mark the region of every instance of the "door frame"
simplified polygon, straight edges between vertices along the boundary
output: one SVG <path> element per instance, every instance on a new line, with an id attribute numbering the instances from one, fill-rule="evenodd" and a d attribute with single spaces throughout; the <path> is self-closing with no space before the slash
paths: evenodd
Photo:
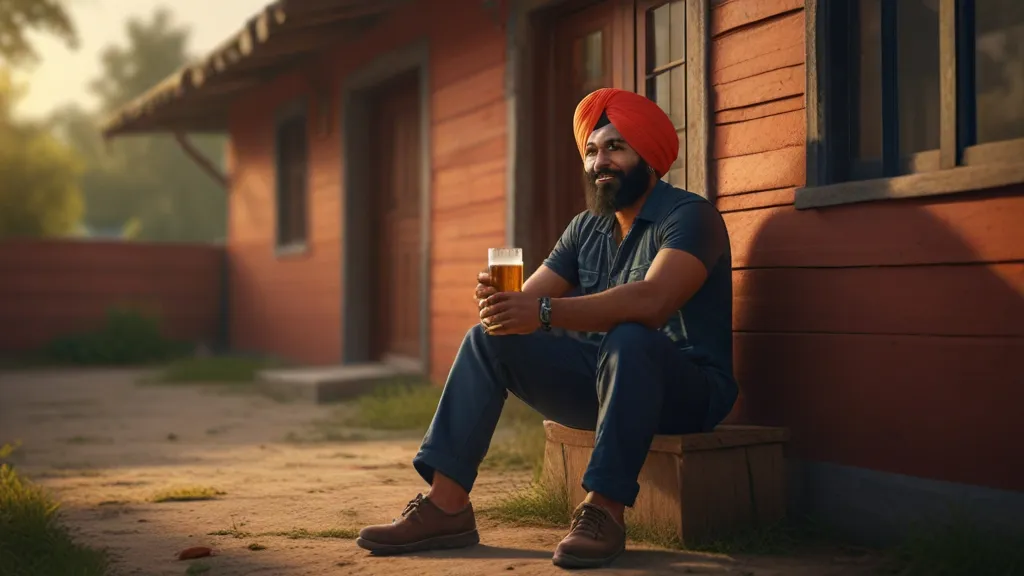
<path id="1" fill-rule="evenodd" d="M 539 176 L 544 173 L 543 159 L 551 156 L 548 134 L 557 128 L 547 118 L 551 109 L 557 72 L 553 69 L 554 29 L 559 18 L 603 1 L 615 4 L 615 10 L 622 12 L 617 20 L 615 33 L 621 34 L 619 41 L 628 46 L 635 46 L 635 26 L 618 26 L 619 21 L 632 23 L 633 0 L 528 0 L 511 3 L 506 30 L 506 99 L 508 103 L 508 125 L 516 128 L 509 130 L 507 198 L 507 243 L 522 248 L 528 266 L 538 266 L 553 246 L 534 246 L 531 230 L 536 209 L 536 196 L 544 193 L 537 186 Z M 625 89 L 632 89 L 635 78 L 633 59 L 612 50 L 613 61 L 612 70 L 613 79 Z"/>
<path id="2" fill-rule="evenodd" d="M 420 292 L 420 358 L 386 358 L 382 361 L 427 374 L 430 367 L 430 299 L 431 159 L 430 151 L 431 133 L 430 111 L 429 42 L 421 38 L 402 48 L 379 55 L 368 64 L 343 78 L 340 90 L 340 122 L 342 187 L 341 191 L 342 239 L 342 364 L 362 364 L 371 362 L 371 347 L 368 335 L 373 312 L 367 304 L 370 298 L 373 267 L 364 248 L 372 238 L 369 224 L 370 164 L 368 160 L 369 124 L 368 119 L 374 91 L 383 84 L 403 74 L 414 72 L 418 75 L 420 126 Z"/>
<path id="3" fill-rule="evenodd" d="M 555 72 L 551 69 L 552 29 L 556 20 L 563 15 L 582 9 L 601 0 L 525 0 L 510 3 L 506 28 L 506 99 L 508 106 L 508 132 L 507 183 L 507 244 L 524 248 L 524 255 L 536 265 L 553 246 L 531 246 L 531 225 L 535 209 L 533 196 L 538 172 L 537 158 L 544 153 L 536 144 L 546 141 L 542 136 L 545 128 L 558 129 L 545 122 L 551 103 L 551 89 Z M 687 77 L 697 84 L 688 94 L 688 107 L 693 107 L 693 114 L 688 113 L 688 133 L 693 139 L 694 155 L 688 154 L 688 171 L 693 170 L 693 185 L 687 184 L 690 191 L 715 200 L 710 149 L 713 144 L 713 107 L 710 94 L 709 33 L 710 6 L 715 0 L 687 0 Z M 619 27 L 620 41 L 630 47 L 629 54 L 616 55 L 612 73 L 624 89 L 637 91 L 636 0 L 602 0 L 614 3 L 624 26 Z"/>

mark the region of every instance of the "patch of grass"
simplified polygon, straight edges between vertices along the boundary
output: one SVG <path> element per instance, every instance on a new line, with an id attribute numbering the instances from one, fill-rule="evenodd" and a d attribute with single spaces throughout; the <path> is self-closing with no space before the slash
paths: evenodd
<path id="1" fill-rule="evenodd" d="M 444 389 L 417 379 L 407 379 L 389 384 L 357 399 L 350 409 L 332 418 L 314 423 L 318 439 L 347 441 L 352 439 L 354 433 L 344 428 L 365 428 L 390 431 L 425 431 L 431 422 Z M 542 464 L 545 439 L 542 424 L 543 417 L 513 395 L 509 395 L 504 406 L 495 438 L 482 465 L 482 469 L 503 470 L 533 470 L 538 476 Z"/>
<path id="2" fill-rule="evenodd" d="M 786 554 L 817 537 L 810 525 L 805 523 L 795 524 L 783 523 L 737 535 L 727 539 L 683 545 L 672 527 L 651 526 L 635 522 L 627 509 L 627 536 L 630 540 L 667 548 L 726 554 Z M 536 481 L 532 485 L 503 497 L 492 505 L 480 510 L 481 515 L 503 523 L 520 526 L 563 527 L 567 528 L 571 520 L 572 507 L 567 494 L 560 490 L 547 487 Z"/>
<path id="3" fill-rule="evenodd" d="M 286 531 L 272 531 L 255 533 L 241 530 L 238 526 L 232 528 L 209 532 L 208 535 L 215 536 L 230 536 L 237 539 L 244 539 L 258 537 L 277 536 L 295 540 L 302 539 L 325 539 L 329 538 L 340 539 L 354 539 L 358 537 L 359 530 L 351 527 L 335 528 L 316 530 L 310 530 L 302 528 L 298 528 Z"/>
<path id="4" fill-rule="evenodd" d="M 885 573 L 906 576 L 1024 576 L 1024 530 L 1014 533 L 998 532 L 980 527 L 963 512 L 955 512 L 950 520 L 916 528 L 902 544 L 890 550 L 884 568 Z"/>
<path id="5" fill-rule="evenodd" d="M 505 496 L 492 505 L 481 509 L 481 515 L 507 524 L 549 527 L 567 527 L 571 517 L 570 505 L 567 494 L 562 491 L 548 488 L 538 483 L 534 483 L 530 486 Z"/>
<path id="6" fill-rule="evenodd" d="M 100 444 L 112 444 L 114 439 L 106 437 L 98 437 L 78 435 L 66 439 L 67 444 L 79 445 Z"/>
<path id="7" fill-rule="evenodd" d="M 538 417 L 536 422 L 530 422 L 523 420 L 514 420 L 509 423 L 499 423 L 499 428 L 485 458 L 481 464 L 481 470 L 532 470 L 535 481 L 539 479 L 542 470 L 544 450 L 546 441 L 542 423 Z"/>
<path id="8" fill-rule="evenodd" d="M 212 569 L 210 565 L 202 562 L 196 562 L 189 565 L 185 572 L 185 576 L 194 576 L 200 574 L 206 573 Z"/>
<path id="9" fill-rule="evenodd" d="M 283 362 L 273 359 L 236 356 L 210 356 L 208 357 L 189 357 L 178 359 L 168 364 L 155 376 L 154 381 L 162 383 L 246 383 L 255 381 L 258 372 L 265 369 L 284 366 Z"/>
<path id="10" fill-rule="evenodd" d="M 266 549 L 267 547 L 266 546 L 256 542 L 251 542 L 247 547 L 249 550 L 254 551 L 261 551 Z"/>
<path id="11" fill-rule="evenodd" d="M 211 500 L 226 493 L 211 487 L 201 486 L 186 486 L 161 491 L 154 494 L 151 500 L 157 503 Z"/>
<path id="12" fill-rule="evenodd" d="M 425 379 L 412 377 L 400 377 L 355 400 L 355 410 L 349 415 L 345 424 L 355 427 L 361 427 L 382 430 L 426 430 L 432 419 L 442 392 L 440 387 L 432 386 Z"/>
<path id="13" fill-rule="evenodd" d="M 0 464 L 0 569 L 6 574 L 15 574 L 29 576 L 46 576 L 56 574 L 72 574 L 86 576 L 101 576 L 107 573 L 109 562 L 106 552 L 76 544 L 59 517 L 59 505 L 40 487 L 20 477 L 13 467 L 6 462 Z M 0 459 L 8 459 L 14 449 L 10 444 L 0 445 Z"/>
<path id="14" fill-rule="evenodd" d="M 312 531 L 305 529 L 294 529 L 289 531 L 266 533 L 264 535 L 282 536 L 291 539 L 312 539 L 325 538 L 348 539 L 354 539 L 358 537 L 359 530 L 354 528 L 332 528 Z"/>

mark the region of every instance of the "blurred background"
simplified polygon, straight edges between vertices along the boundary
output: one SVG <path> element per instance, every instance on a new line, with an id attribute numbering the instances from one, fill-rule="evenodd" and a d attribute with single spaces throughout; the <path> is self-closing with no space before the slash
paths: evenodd
<path id="1" fill-rule="evenodd" d="M 170 135 L 126 137 L 106 143 L 98 130 L 106 115 L 168 76 L 195 55 L 206 53 L 266 4 L 263 0 L 177 0 L 173 5 L 156 0 L 12 0 L 3 4 L 12 7 L 0 19 L 0 237 L 75 237 L 173 242 L 221 242 L 225 234 L 225 191 L 188 158 Z M 208 158 L 223 166 L 225 138 L 220 136 L 198 137 L 192 139 Z"/>

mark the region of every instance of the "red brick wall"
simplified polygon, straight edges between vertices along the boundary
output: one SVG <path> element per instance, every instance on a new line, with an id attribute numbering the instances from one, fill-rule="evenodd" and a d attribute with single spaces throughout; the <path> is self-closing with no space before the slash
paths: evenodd
<path id="1" fill-rule="evenodd" d="M 336 91 L 344 75 L 370 62 L 377 55 L 402 48 L 428 34 L 430 46 L 432 177 L 431 321 L 430 336 L 432 377 L 444 378 L 464 333 L 474 322 L 475 312 L 469 295 L 477 271 L 485 265 L 486 249 L 505 243 L 505 194 L 506 116 L 503 89 L 505 37 L 478 1 L 462 1 L 466 9 L 454 10 L 446 0 L 422 0 L 403 7 L 359 39 L 325 55 L 312 67 Z M 274 218 L 273 118 L 276 108 L 309 91 L 304 76 L 290 73 L 240 99 L 232 108 L 231 124 L 233 185 L 229 205 L 229 251 L 231 258 L 231 334 L 234 347 L 276 353 L 304 362 L 321 364 L 340 362 L 342 346 L 342 179 L 341 138 L 332 119 L 330 133 L 320 137 L 311 129 L 312 178 L 310 186 L 310 251 L 302 256 L 279 258 L 273 254 Z M 336 108 L 340 95 L 333 93 L 330 100 Z M 335 108 L 331 116 L 336 119 L 341 112 Z"/>
<path id="2" fill-rule="evenodd" d="M 890 472 L 1024 491 L 1024 468 L 1000 454 L 1019 453 L 1017 439 L 1024 435 L 1024 422 L 1016 416 L 1024 399 L 1024 373 L 1019 362 L 1024 346 L 1024 187 L 952 197 L 872 203 L 798 212 L 792 205 L 795 187 L 805 185 L 804 0 L 730 0 L 711 9 L 711 76 L 714 98 L 713 177 L 731 237 L 735 273 L 735 355 L 741 398 L 733 419 L 791 426 L 795 456 Z"/>
<path id="3" fill-rule="evenodd" d="M 104 242 L 56 241 L 5 241 L 0 244 L 0 352 L 23 352 L 37 349 L 59 336 L 97 326 L 110 306 L 139 305 L 158 311 L 168 335 L 180 339 L 216 343 L 221 325 L 221 288 L 224 250 L 217 246 Z"/>

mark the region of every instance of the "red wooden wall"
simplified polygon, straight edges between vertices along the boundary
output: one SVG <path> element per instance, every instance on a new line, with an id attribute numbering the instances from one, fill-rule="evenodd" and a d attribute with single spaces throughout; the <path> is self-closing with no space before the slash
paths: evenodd
<path id="1" fill-rule="evenodd" d="M 159 313 L 169 337 L 214 343 L 218 340 L 221 323 L 221 288 L 224 250 L 218 246 L 50 240 L 42 241 L 7 241 L 0 243 L 0 352 L 24 352 L 37 349 L 59 336 L 96 327 L 110 307 L 129 305 L 143 306 Z"/>
<path id="2" fill-rule="evenodd" d="M 792 427 L 794 456 L 928 478 L 1024 491 L 1024 469 L 1009 455 L 1019 453 L 1018 439 L 1024 436 L 1024 421 L 1017 417 L 1024 400 L 1024 374 L 1020 362 L 1024 348 L 1024 187 L 910 201 L 888 201 L 804 211 L 792 208 L 794 188 L 805 184 L 804 14 L 802 0 L 729 0 L 712 7 L 711 73 L 714 98 L 714 178 L 733 245 L 735 296 L 735 355 L 742 396 L 732 419 Z"/>
<path id="3" fill-rule="evenodd" d="M 486 266 L 486 248 L 504 245 L 506 132 L 504 88 L 505 36 L 479 3 L 469 2 L 466 10 L 444 10 L 445 0 L 419 0 L 398 10 L 353 43 L 323 55 L 314 66 L 334 91 L 344 77 L 385 52 L 401 49 L 427 35 L 430 44 L 432 195 L 431 300 L 431 376 L 444 379 L 465 331 L 474 324 L 475 309 L 469 296 L 477 271 Z M 229 206 L 229 251 L 231 258 L 231 334 L 234 347 L 271 352 L 311 364 L 339 363 L 342 349 L 342 162 L 341 137 L 334 122 L 329 133 L 319 136 L 311 129 L 310 250 L 303 255 L 279 258 L 274 255 L 274 218 L 273 119 L 276 108 L 309 91 L 303 75 L 286 74 L 238 101 L 231 114 L 233 186 Z M 338 117 L 339 94 L 331 94 L 334 118 Z"/>

